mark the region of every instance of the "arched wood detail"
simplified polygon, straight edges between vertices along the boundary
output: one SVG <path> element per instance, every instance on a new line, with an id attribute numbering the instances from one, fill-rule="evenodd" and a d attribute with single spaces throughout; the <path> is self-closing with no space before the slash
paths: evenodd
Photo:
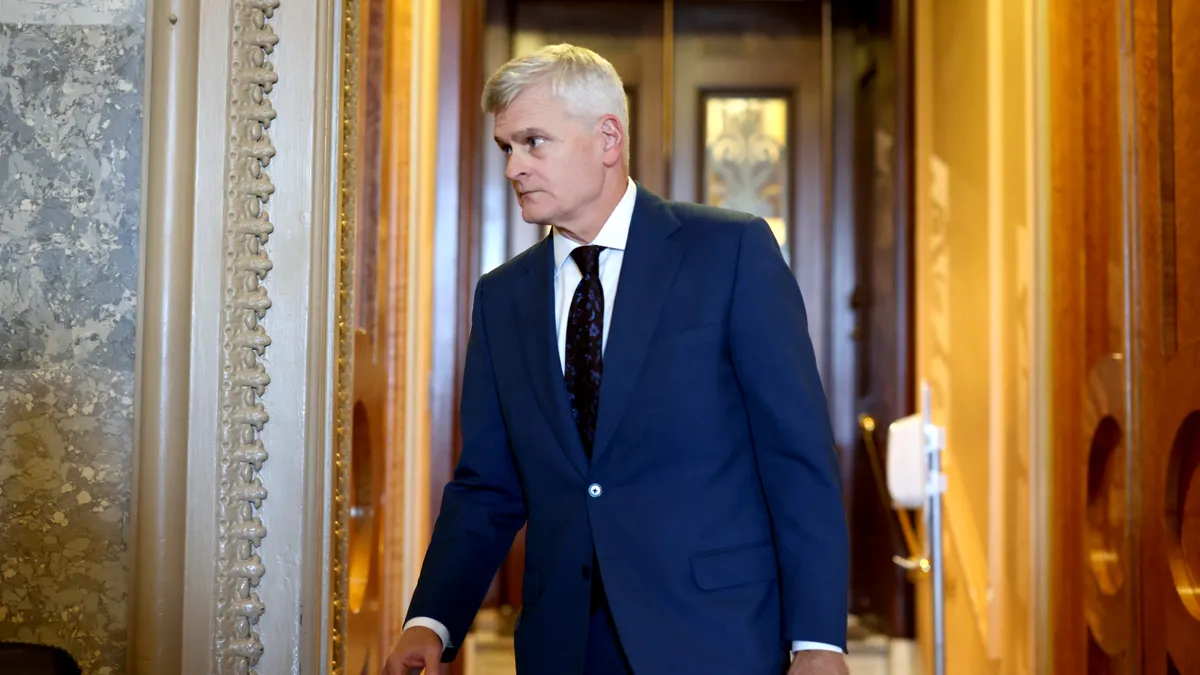
<path id="1" fill-rule="evenodd" d="M 1163 597 L 1164 611 L 1167 619 L 1166 648 L 1168 662 L 1182 672 L 1200 672 L 1200 642 L 1195 638 L 1200 632 L 1200 411 L 1192 410 L 1179 424 L 1161 477 L 1164 482 L 1162 519 L 1165 548 L 1164 561 L 1169 570 L 1162 576 L 1169 585 Z"/>
<path id="2" fill-rule="evenodd" d="M 1090 637 L 1104 654 L 1089 654 L 1089 670 L 1101 665 L 1093 663 L 1093 655 L 1116 672 L 1121 672 L 1131 646 L 1129 614 L 1130 599 L 1129 554 L 1127 543 L 1128 521 L 1128 482 L 1125 434 L 1128 427 L 1126 409 L 1125 362 L 1121 355 L 1115 353 L 1100 360 L 1090 373 L 1083 405 L 1083 438 L 1091 441 L 1085 456 L 1087 480 L 1084 527 L 1085 611 Z"/>

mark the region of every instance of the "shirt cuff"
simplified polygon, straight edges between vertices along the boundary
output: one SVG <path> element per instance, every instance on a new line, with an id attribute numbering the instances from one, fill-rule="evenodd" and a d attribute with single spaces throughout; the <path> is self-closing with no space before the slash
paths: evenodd
<path id="1" fill-rule="evenodd" d="M 434 619 L 426 617 L 415 617 L 404 624 L 403 631 L 413 627 L 424 627 L 431 630 L 437 634 L 443 645 L 444 650 L 450 643 L 450 637 L 448 629 L 440 622 Z M 825 643 L 806 641 L 793 641 L 791 648 L 792 653 L 809 650 L 821 650 L 841 653 L 845 652 L 841 648 Z"/>
<path id="2" fill-rule="evenodd" d="M 791 651 L 793 655 L 799 651 L 817 650 L 830 651 L 844 653 L 844 649 L 825 643 L 805 641 L 793 641 Z"/>
<path id="3" fill-rule="evenodd" d="M 440 639 L 443 645 L 443 652 L 450 644 L 450 635 L 448 630 L 444 624 L 434 619 L 426 617 L 414 617 L 404 624 L 402 630 L 407 630 L 412 627 L 424 627 L 436 633 Z"/>

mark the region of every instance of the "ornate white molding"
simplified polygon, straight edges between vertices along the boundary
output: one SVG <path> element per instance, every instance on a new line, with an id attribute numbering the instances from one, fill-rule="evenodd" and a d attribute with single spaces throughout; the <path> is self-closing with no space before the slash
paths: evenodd
<path id="1" fill-rule="evenodd" d="M 255 590 L 266 569 L 257 551 L 267 531 L 257 513 L 268 494 L 259 474 L 268 455 L 259 435 L 270 418 L 261 400 L 270 379 L 261 358 L 271 341 L 261 323 L 272 303 L 262 282 L 273 267 L 266 246 L 273 227 L 266 205 L 276 188 L 265 170 L 275 153 L 268 130 L 276 114 L 269 97 L 278 78 L 269 59 L 278 40 L 269 22 L 279 4 L 278 0 L 234 0 L 232 17 L 227 188 L 225 198 L 223 298 L 221 371 L 216 634 L 217 672 L 244 675 L 252 673 L 264 651 L 256 625 L 266 608 Z"/>
<path id="2" fill-rule="evenodd" d="M 142 342 L 138 454 L 137 528 L 132 544 L 139 571 L 129 675 L 296 675 L 327 672 L 329 657 L 334 402 L 332 389 L 337 321 L 336 167 L 341 3 L 287 2 L 282 19 L 279 0 L 152 0 L 148 3 L 150 132 L 145 145 L 147 179 L 139 326 L 150 337 Z"/>

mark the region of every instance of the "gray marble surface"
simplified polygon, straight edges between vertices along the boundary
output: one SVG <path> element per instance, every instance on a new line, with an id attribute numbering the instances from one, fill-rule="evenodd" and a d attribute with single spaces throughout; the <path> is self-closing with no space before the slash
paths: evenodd
<path id="1" fill-rule="evenodd" d="M 145 45 L 144 0 L 0 0 L 0 640 L 31 641 L 65 647 L 90 674 L 124 674 L 129 573 L 129 534 L 143 84 Z"/>
<path id="2" fill-rule="evenodd" d="M 145 13 L 145 0 L 0 0 L 0 21 L 17 24 L 51 24 L 83 26 L 88 25 L 111 25 L 144 23 Z"/>
<path id="3" fill-rule="evenodd" d="M 129 563 L 128 557 L 133 373 L 78 367 L 0 372 L 0 543 L 0 639 L 54 645 L 68 650 L 87 674 L 116 675 L 124 672 Z"/>
<path id="4" fill-rule="evenodd" d="M 132 370 L 137 272 L 138 185 L 140 177 L 141 97 L 144 50 L 144 25 L 74 26 L 0 24 L 0 146 L 6 150 L 0 160 L 0 269 L 6 270 L 0 278 L 0 368 L 32 368 L 75 363 L 124 370 Z"/>

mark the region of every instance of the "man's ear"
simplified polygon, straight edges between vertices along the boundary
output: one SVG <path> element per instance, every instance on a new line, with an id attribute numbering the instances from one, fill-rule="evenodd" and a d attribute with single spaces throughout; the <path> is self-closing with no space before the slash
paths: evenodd
<path id="1" fill-rule="evenodd" d="M 612 165 L 623 160 L 623 153 L 624 145 L 627 141 L 624 130 L 618 118 L 612 114 L 602 117 L 600 124 L 600 130 L 603 137 L 603 154 L 606 165 Z"/>

